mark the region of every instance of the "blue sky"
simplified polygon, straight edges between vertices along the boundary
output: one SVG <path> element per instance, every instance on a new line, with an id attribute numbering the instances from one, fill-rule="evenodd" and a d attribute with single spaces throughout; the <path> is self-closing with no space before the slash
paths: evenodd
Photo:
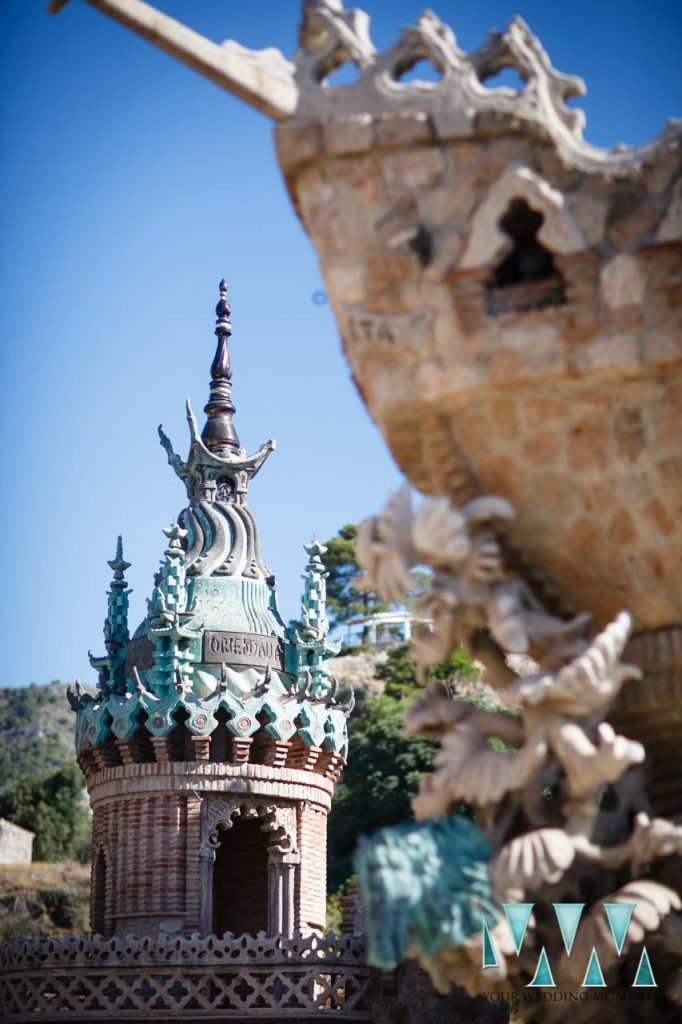
<path id="1" fill-rule="evenodd" d="M 199 414 L 207 398 L 217 281 L 224 275 L 231 284 L 235 419 L 242 443 L 251 451 L 272 435 L 279 446 L 252 487 L 251 504 L 259 520 L 264 556 L 279 579 L 281 609 L 286 619 L 297 612 L 305 557 L 302 547 L 315 530 L 320 539 L 378 509 L 401 478 L 351 384 L 329 307 L 313 303 L 312 295 L 323 287 L 314 252 L 289 204 L 274 157 L 270 122 L 77 0 L 54 19 L 45 14 L 46 0 L 1 0 L 0 15 L 1 216 L 2 418 L 4 497 L 0 509 L 4 577 L 2 589 L 3 653 L 0 686 L 59 679 L 93 681 L 85 652 L 103 650 L 101 630 L 116 534 L 122 532 L 130 570 L 133 627 L 140 618 L 165 541 L 161 531 L 184 505 L 184 495 L 156 440 L 160 421 L 181 454 L 188 448 L 183 401 L 190 395 Z M 667 117 L 682 113 L 682 4 L 669 0 L 551 3 L 538 0 L 481 0 L 472 4 L 433 1 L 466 50 L 480 46 L 487 32 L 520 13 L 542 40 L 557 68 L 586 78 L 587 139 L 598 145 L 643 144 L 661 131 Z M 299 4 L 290 0 L 232 3 L 227 0 L 157 0 L 157 6 L 218 41 L 229 37 L 254 48 L 275 45 L 291 56 L 295 47 Z M 403 24 L 414 23 L 424 4 L 402 0 L 367 0 L 376 46 L 390 46 Z"/>

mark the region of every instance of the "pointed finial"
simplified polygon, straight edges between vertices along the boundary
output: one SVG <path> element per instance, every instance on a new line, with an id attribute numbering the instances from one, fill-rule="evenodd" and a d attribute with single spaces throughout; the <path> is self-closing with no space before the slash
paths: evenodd
<path id="1" fill-rule="evenodd" d="M 313 535 L 313 541 L 303 545 L 304 549 L 310 556 L 312 562 L 318 562 L 321 560 L 321 556 L 325 554 L 328 550 L 326 546 L 315 539 L 315 535 Z"/>
<path id="2" fill-rule="evenodd" d="M 231 385 L 232 371 L 228 343 L 232 330 L 230 319 L 231 308 L 227 299 L 227 283 L 223 277 L 219 285 L 220 296 L 216 308 L 216 321 L 215 332 L 217 339 L 217 347 L 211 367 L 211 378 L 209 400 L 204 409 L 207 416 L 207 421 L 202 432 L 202 438 L 207 447 L 218 454 L 230 450 L 238 452 L 241 447 L 232 419 L 235 409 L 231 396 Z"/>
<path id="3" fill-rule="evenodd" d="M 172 522 L 170 526 L 162 529 L 162 531 L 169 540 L 169 550 L 164 553 L 168 554 L 171 551 L 182 551 L 182 542 L 187 535 L 187 530 L 183 529 L 178 523 Z"/>
<path id="4" fill-rule="evenodd" d="M 114 559 L 107 563 L 114 572 L 114 581 L 119 583 L 124 580 L 124 572 L 132 565 L 123 559 L 122 537 L 120 534 L 117 539 L 116 553 Z"/>
<path id="5" fill-rule="evenodd" d="M 227 298 L 227 281 L 223 278 L 219 285 L 220 297 L 215 310 L 217 319 L 216 320 L 215 333 L 219 340 L 211 370 L 212 379 L 223 377 L 227 380 L 231 380 L 232 373 L 227 340 L 233 331 L 230 320 L 231 308 Z M 220 344 L 221 337 L 225 337 L 225 345 Z"/>

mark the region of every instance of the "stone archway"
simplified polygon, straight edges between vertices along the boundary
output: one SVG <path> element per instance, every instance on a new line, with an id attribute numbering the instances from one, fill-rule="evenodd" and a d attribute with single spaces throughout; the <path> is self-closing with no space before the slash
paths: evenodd
<path id="1" fill-rule="evenodd" d="M 294 895 L 295 891 L 295 872 L 300 861 L 297 845 L 297 813 L 294 805 L 278 805 L 239 795 L 233 797 L 205 798 L 202 814 L 201 843 L 201 893 L 200 926 L 202 934 L 210 934 L 214 929 L 214 873 L 217 855 L 223 841 L 223 836 L 236 824 L 259 824 L 258 830 L 251 827 L 243 833 L 246 853 L 250 846 L 256 859 L 264 852 L 263 865 L 267 872 L 267 898 L 266 929 L 268 934 L 292 936 L 295 925 Z M 238 832 L 234 832 L 234 841 L 230 845 L 233 855 L 237 848 Z M 266 836 L 262 848 L 257 836 L 259 832 Z M 263 920 L 255 912 L 251 920 Z M 234 877 L 233 883 L 239 886 L 239 877 Z M 243 921 L 248 919 L 242 914 L 239 919 Z M 223 921 L 215 921 L 220 928 Z"/>

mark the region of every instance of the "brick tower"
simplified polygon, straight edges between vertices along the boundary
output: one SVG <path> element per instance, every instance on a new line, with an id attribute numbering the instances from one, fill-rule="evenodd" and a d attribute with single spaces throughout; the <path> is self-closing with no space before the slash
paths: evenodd
<path id="1" fill-rule="evenodd" d="M 274 577 L 261 560 L 256 522 L 247 505 L 248 486 L 275 446 L 271 440 L 250 456 L 241 446 L 234 426 L 229 349 L 230 312 L 223 280 L 217 307 L 216 340 L 205 426 L 200 433 L 189 402 L 186 408 L 192 442 L 186 463 L 176 454 L 161 427 L 158 431 L 169 462 L 187 489 L 188 503 L 165 533 L 168 542 L 143 621 L 130 639 L 128 627 L 128 593 L 121 539 L 117 547 L 104 630 L 106 655 L 89 659 L 100 677 L 94 698 L 78 687 L 68 696 L 77 715 L 76 748 L 89 790 L 93 815 L 91 926 L 94 934 L 143 936 L 151 933 L 285 935 L 325 928 L 327 818 L 335 782 L 347 752 L 347 719 L 353 694 L 342 704 L 325 661 L 337 650 L 326 639 L 324 546 L 309 543 L 301 621 L 297 628 L 286 628 L 277 608 Z"/>

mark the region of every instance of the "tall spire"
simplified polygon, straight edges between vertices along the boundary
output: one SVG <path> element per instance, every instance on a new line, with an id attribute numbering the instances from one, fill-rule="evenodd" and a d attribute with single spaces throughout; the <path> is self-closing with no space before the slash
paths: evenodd
<path id="1" fill-rule="evenodd" d="M 217 317 L 215 331 L 218 340 L 215 354 L 211 367 L 211 377 L 209 399 L 204 409 L 207 416 L 207 420 L 202 432 L 202 438 L 207 448 L 219 455 L 225 454 L 229 451 L 240 452 L 241 446 L 232 419 L 235 410 L 231 395 L 231 385 L 232 371 L 229 352 L 228 340 L 232 332 L 230 320 L 231 309 L 227 299 L 227 283 L 223 278 L 219 284 L 220 297 L 216 307 Z"/>
<path id="2" fill-rule="evenodd" d="M 124 576 L 125 570 L 131 566 L 123 557 L 122 537 L 118 535 L 115 558 L 107 563 L 114 573 L 108 593 L 108 610 L 104 625 L 104 636 L 107 655 L 100 657 L 89 656 L 90 664 L 100 672 L 100 689 L 107 694 L 111 692 L 125 693 L 125 661 L 129 639 L 128 622 L 129 598 L 130 591 Z"/>

